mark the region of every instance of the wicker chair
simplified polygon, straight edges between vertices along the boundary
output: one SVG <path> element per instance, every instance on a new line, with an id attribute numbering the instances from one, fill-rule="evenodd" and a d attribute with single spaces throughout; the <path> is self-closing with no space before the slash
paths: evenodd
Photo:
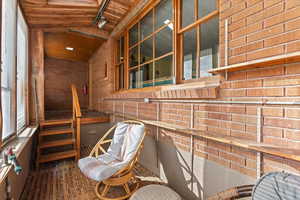
<path id="1" fill-rule="evenodd" d="M 126 166 L 124 166 L 115 173 L 108 178 L 98 182 L 95 188 L 95 193 L 99 199 L 112 200 L 121 200 L 129 198 L 138 188 L 138 182 L 133 172 L 133 169 L 138 160 L 143 144 L 142 144 L 145 136 L 145 132 L 143 128 L 141 137 L 139 139 L 137 147 L 133 157 L 129 162 L 126 162 Z M 112 144 L 113 140 L 108 138 L 114 131 L 118 127 L 116 125 L 109 129 L 106 133 L 99 141 L 92 150 L 89 156 L 87 159 L 95 158 L 99 158 L 102 154 L 107 154 L 107 152 L 103 146 L 103 145 Z M 113 187 L 123 187 L 124 191 L 125 191 L 125 195 L 117 197 L 107 197 L 108 191 Z M 129 120 L 122 122 L 126 124 L 131 124 L 140 125 L 144 128 L 144 124 L 140 122 L 136 121 Z M 134 183 L 134 187 L 130 190 L 129 183 Z M 82 169 L 84 167 L 80 167 L 82 172 L 84 173 Z M 127 134 L 131 134 L 130 130 Z"/>
<path id="2" fill-rule="evenodd" d="M 208 198 L 208 200 L 230 200 L 241 199 L 247 197 L 251 197 L 252 193 L 252 192 L 254 185 L 245 185 L 243 186 L 239 186 L 232 188 L 229 189 L 219 193 L 213 196 Z"/>

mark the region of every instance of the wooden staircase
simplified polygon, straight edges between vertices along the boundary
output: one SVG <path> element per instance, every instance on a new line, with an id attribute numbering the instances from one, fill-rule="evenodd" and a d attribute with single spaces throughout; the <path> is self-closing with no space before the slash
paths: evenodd
<path id="1" fill-rule="evenodd" d="M 40 123 L 40 127 L 38 147 L 37 158 L 38 162 L 37 164 L 64 159 L 69 158 L 74 158 L 78 159 L 77 155 L 76 144 L 76 140 L 75 129 L 73 128 L 73 124 L 72 120 L 51 120 L 45 121 Z"/>
<path id="2" fill-rule="evenodd" d="M 81 112 L 80 108 L 79 101 L 76 89 L 74 85 L 71 86 L 72 91 L 73 103 L 73 115 L 72 119 L 48 120 L 40 122 L 40 130 L 38 138 L 37 159 L 37 167 L 39 167 L 39 164 L 69 158 L 75 158 L 77 161 L 80 157 L 80 122 Z"/>

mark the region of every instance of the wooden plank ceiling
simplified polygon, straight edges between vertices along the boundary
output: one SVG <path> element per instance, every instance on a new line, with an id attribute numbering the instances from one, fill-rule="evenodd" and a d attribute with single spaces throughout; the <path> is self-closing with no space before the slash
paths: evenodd
<path id="1" fill-rule="evenodd" d="M 87 62 L 93 54 L 105 40 L 103 39 L 92 37 L 83 36 L 82 34 L 69 32 L 54 32 L 52 33 L 45 33 L 45 52 L 46 56 L 58 59 Z M 74 49 L 72 50 L 65 49 L 68 47 Z"/>
<path id="2" fill-rule="evenodd" d="M 25 16 L 29 24 L 32 28 L 74 27 L 80 27 L 87 26 L 94 27 L 96 26 L 93 22 L 98 12 L 100 5 L 103 0 L 20 0 L 23 11 L 24 9 Z M 130 10 L 139 0 L 111 0 L 109 4 L 104 13 L 104 17 L 109 21 L 103 28 L 104 31 L 111 32 L 114 28 L 126 15 Z"/>

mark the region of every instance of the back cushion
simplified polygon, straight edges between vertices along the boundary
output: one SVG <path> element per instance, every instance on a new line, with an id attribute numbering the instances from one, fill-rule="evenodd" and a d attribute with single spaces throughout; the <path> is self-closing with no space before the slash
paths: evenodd
<path id="1" fill-rule="evenodd" d="M 116 128 L 114 134 L 112 141 L 107 151 L 107 153 L 111 155 L 113 157 L 118 160 L 122 160 L 121 153 L 122 147 L 124 142 L 125 134 L 128 128 L 129 124 L 128 124 L 121 122 L 119 123 L 118 123 Z"/>
<path id="2" fill-rule="evenodd" d="M 132 160 L 136 153 L 138 149 L 138 146 L 142 141 L 144 134 L 144 125 L 142 125 L 130 124 L 127 129 L 127 130 L 125 134 L 124 143 L 121 150 L 122 158 L 123 161 L 129 162 Z"/>

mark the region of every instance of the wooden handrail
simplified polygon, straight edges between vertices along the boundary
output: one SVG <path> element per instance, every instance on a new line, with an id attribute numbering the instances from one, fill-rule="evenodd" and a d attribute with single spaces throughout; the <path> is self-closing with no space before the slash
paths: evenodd
<path id="1" fill-rule="evenodd" d="M 81 129 L 80 125 L 81 123 L 81 119 L 82 115 L 80 106 L 79 101 L 77 90 L 75 86 L 75 85 L 72 84 L 71 87 L 72 93 L 73 111 L 73 124 L 74 122 L 73 126 L 76 127 L 76 144 L 77 156 L 77 160 L 80 159 L 80 153 L 81 133 L 80 129 Z"/>
<path id="2" fill-rule="evenodd" d="M 72 92 L 73 106 L 73 111 L 75 115 L 75 117 L 80 117 L 82 116 L 79 100 L 77 90 L 75 86 L 75 85 L 72 84 L 71 87 Z"/>

